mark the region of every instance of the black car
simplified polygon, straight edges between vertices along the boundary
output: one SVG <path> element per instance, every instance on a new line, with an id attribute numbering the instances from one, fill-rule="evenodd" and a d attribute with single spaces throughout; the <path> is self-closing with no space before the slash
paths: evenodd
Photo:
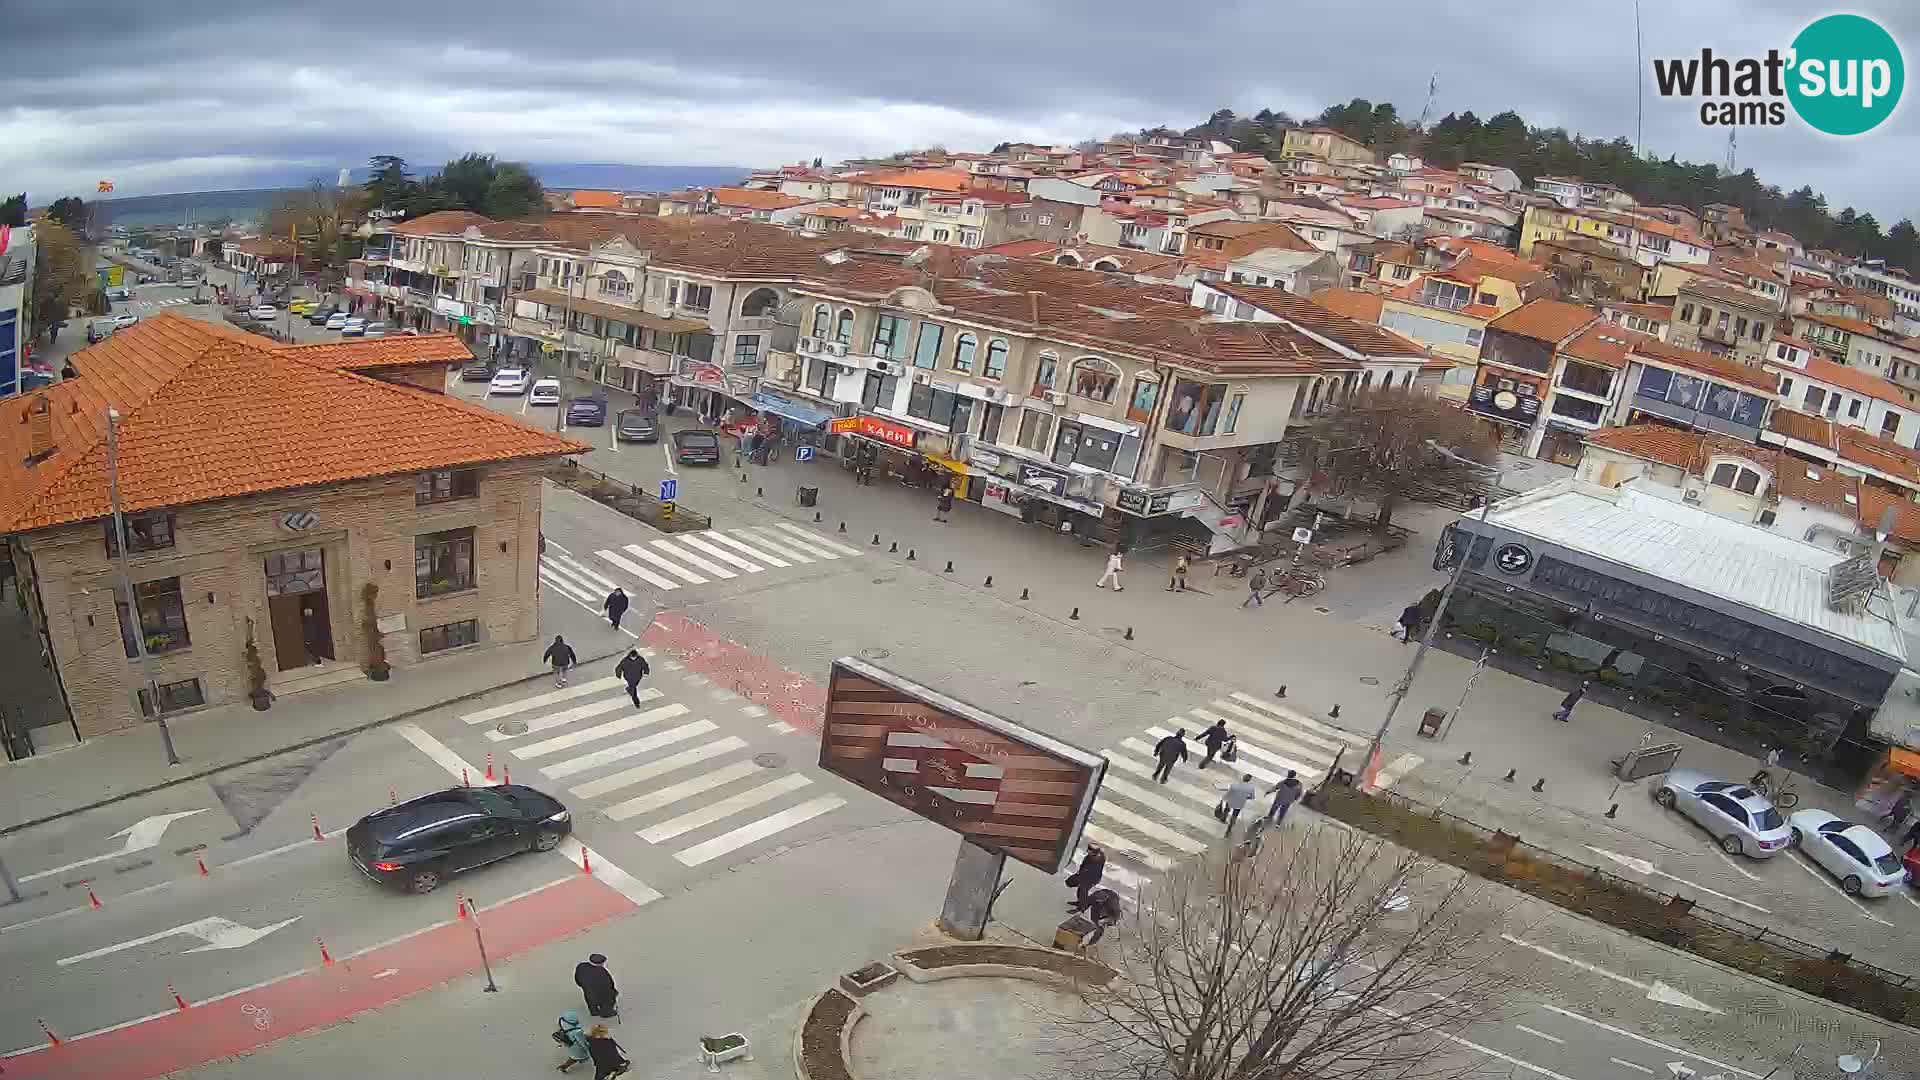
<path id="1" fill-rule="evenodd" d="M 341 309 L 331 306 L 321 308 L 316 308 L 308 313 L 304 318 L 312 325 L 323 326 L 330 317 Z"/>
<path id="2" fill-rule="evenodd" d="M 353 825 L 346 834 L 348 855 L 360 872 L 376 883 L 419 894 L 429 893 L 450 876 L 525 851 L 551 851 L 572 829 L 570 812 L 553 797 L 523 785 L 452 788 L 369 814 Z"/>
<path id="3" fill-rule="evenodd" d="M 464 365 L 460 371 L 460 381 L 465 382 L 490 382 L 498 368 L 493 361 L 484 359 L 475 359 Z"/>
<path id="4" fill-rule="evenodd" d="M 659 442 L 659 432 L 657 424 L 651 415 L 642 409 L 626 409 L 617 414 L 615 436 L 618 441 L 627 442 L 652 443 Z"/>
<path id="5" fill-rule="evenodd" d="M 673 433 L 672 439 L 674 444 L 676 462 L 683 464 L 718 464 L 720 460 L 720 442 L 715 432 L 708 430 L 684 430 Z"/>
<path id="6" fill-rule="evenodd" d="M 590 396 L 569 400 L 566 409 L 566 424 L 576 426 L 603 426 L 606 422 L 608 410 L 608 400 L 603 396 Z"/>

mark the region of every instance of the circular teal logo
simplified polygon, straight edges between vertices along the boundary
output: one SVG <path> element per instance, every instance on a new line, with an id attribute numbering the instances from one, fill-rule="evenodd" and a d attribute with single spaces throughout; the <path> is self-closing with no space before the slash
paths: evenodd
<path id="1" fill-rule="evenodd" d="M 1858 15 L 1838 14 L 1820 18 L 1803 29 L 1792 43 L 1793 65 L 1787 84 L 1788 97 L 1801 119 L 1821 132 L 1842 137 L 1867 133 L 1888 118 L 1897 107 L 1904 85 L 1903 55 L 1893 37 L 1874 21 Z"/>

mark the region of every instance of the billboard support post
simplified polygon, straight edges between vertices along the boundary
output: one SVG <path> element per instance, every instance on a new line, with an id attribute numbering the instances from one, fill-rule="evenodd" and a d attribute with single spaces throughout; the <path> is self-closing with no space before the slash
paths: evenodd
<path id="1" fill-rule="evenodd" d="M 962 837 L 952 875 L 940 917 L 940 927 L 947 935 L 963 940 L 979 940 L 983 935 L 997 894 L 1006 857 L 1003 853 L 990 850 Z"/>

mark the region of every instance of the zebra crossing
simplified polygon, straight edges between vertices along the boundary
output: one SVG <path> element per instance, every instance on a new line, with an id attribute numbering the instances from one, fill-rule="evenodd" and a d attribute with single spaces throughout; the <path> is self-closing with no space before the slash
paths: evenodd
<path id="1" fill-rule="evenodd" d="M 726 733 L 712 718 L 733 710 L 760 716 L 764 710 L 715 700 L 695 705 L 670 700 L 657 686 L 642 689 L 636 706 L 619 676 L 590 680 L 464 714 L 459 719 L 471 729 L 489 725 L 483 737 L 514 765 L 523 763 L 548 781 L 560 782 L 575 804 L 590 802 L 607 818 L 631 827 L 646 844 L 666 846 L 675 860 L 690 869 L 731 854 L 838 809 L 845 800 L 814 791 L 814 778 L 796 771 L 764 768 L 745 739 Z M 653 661 L 653 650 L 640 650 Z"/>
<path id="2" fill-rule="evenodd" d="M 131 302 L 131 306 L 144 310 L 194 303 L 193 297 L 176 297 L 162 300 L 143 300 Z"/>
<path id="3" fill-rule="evenodd" d="M 811 563 L 836 561 L 862 554 L 860 550 L 795 524 L 779 524 L 677 534 L 660 539 L 593 551 L 591 555 L 551 550 L 540 558 L 542 584 L 596 611 L 615 586 L 630 587 L 635 580 L 663 593 Z"/>
<path id="4" fill-rule="evenodd" d="M 1234 693 L 1147 728 L 1104 752 L 1109 768 L 1082 834 L 1085 840 L 1100 844 L 1109 854 L 1103 883 L 1138 908 L 1141 890 L 1162 874 L 1220 842 L 1226 827 L 1212 815 L 1227 786 L 1244 774 L 1252 775 L 1261 793 L 1242 815 L 1240 830 L 1272 804 L 1267 792 L 1292 771 L 1307 788 L 1317 784 L 1339 762 L 1341 768 L 1358 774 L 1369 739 L 1313 718 L 1282 703 L 1241 692 Z M 1216 761 L 1207 770 L 1196 768 L 1206 752 L 1196 736 L 1222 718 L 1236 741 L 1237 761 Z M 1154 745 L 1177 729 L 1185 729 L 1191 760 L 1175 766 L 1166 783 L 1156 783 Z M 1387 788 L 1422 763 L 1419 755 L 1401 754 L 1382 767 L 1375 786 Z M 1076 866 L 1085 847 L 1073 855 Z"/>

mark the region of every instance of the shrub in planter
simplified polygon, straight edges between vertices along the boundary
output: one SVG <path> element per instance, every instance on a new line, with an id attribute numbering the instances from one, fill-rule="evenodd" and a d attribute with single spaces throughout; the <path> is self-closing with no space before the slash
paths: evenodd
<path id="1" fill-rule="evenodd" d="M 390 675 L 390 666 L 387 660 L 382 635 L 378 627 L 377 602 L 378 584 L 369 581 L 362 588 L 363 603 L 362 628 L 367 640 L 366 651 L 366 668 L 369 678 L 374 681 L 386 681 Z"/>
<path id="2" fill-rule="evenodd" d="M 247 670 L 250 697 L 253 708 L 259 711 L 264 711 L 270 708 L 274 698 L 267 686 L 267 677 L 259 650 L 253 636 L 251 619 L 248 623 L 248 633 L 243 650 L 243 655 Z"/>

